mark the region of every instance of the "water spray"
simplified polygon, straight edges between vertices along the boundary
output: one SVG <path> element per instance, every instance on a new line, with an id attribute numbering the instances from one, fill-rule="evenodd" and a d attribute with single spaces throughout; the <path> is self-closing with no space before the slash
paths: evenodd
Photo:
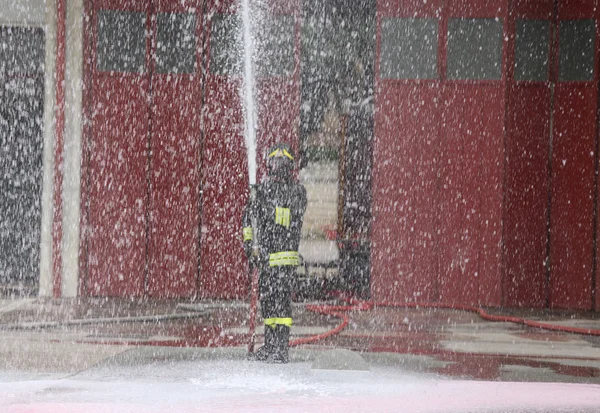
<path id="1" fill-rule="evenodd" d="M 257 166 L 256 157 L 256 125 L 255 92 L 254 56 L 255 44 L 252 27 L 252 17 L 250 7 L 250 0 L 242 0 L 243 56 L 243 78 L 242 97 L 245 121 L 245 131 L 244 135 L 247 152 L 248 164 L 249 185 L 252 187 L 256 184 Z"/>
<path id="2" fill-rule="evenodd" d="M 242 0 L 243 56 L 243 86 L 241 92 L 244 111 L 245 125 L 244 138 L 247 151 L 248 169 L 251 203 L 254 204 L 256 200 L 256 177 L 257 173 L 256 150 L 256 124 L 255 91 L 254 56 L 255 44 L 252 27 L 252 17 L 250 7 L 250 0 Z M 258 268 L 253 268 L 251 274 L 249 328 L 249 334 L 248 352 L 253 354 L 255 337 L 258 294 Z M 251 224 L 254 232 L 253 237 L 253 254 L 258 254 L 258 232 L 256 216 L 251 216 Z"/>

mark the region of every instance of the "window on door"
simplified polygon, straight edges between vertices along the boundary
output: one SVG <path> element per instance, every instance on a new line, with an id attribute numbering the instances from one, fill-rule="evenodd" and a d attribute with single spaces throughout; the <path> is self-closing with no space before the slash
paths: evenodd
<path id="1" fill-rule="evenodd" d="M 241 69 L 241 61 L 240 36 L 241 36 L 238 16 L 231 14 L 215 14 L 211 23 L 210 52 L 210 70 L 213 74 L 225 76 L 232 76 L 240 73 Z"/>
<path id="2" fill-rule="evenodd" d="M 97 27 L 98 36 L 97 45 L 97 70 L 104 72 L 120 72 L 141 73 L 145 72 L 146 38 L 146 13 L 108 10 L 100 10 L 98 14 Z"/>
<path id="3" fill-rule="evenodd" d="M 0 73 L 8 75 L 17 74 L 39 74 L 44 73 L 44 30 L 40 28 L 6 27 L 0 29 Z"/>
<path id="4" fill-rule="evenodd" d="M 185 13 L 159 13 L 157 17 L 156 62 L 156 71 L 159 73 L 171 73 L 190 74 L 195 72 L 196 40 L 196 18 L 195 14 Z"/>
<path id="5" fill-rule="evenodd" d="M 438 19 L 410 18 L 395 19 L 391 18 L 382 20 L 381 29 L 381 53 L 380 72 L 382 78 L 395 79 L 434 79 L 438 77 Z"/>
<path id="6" fill-rule="evenodd" d="M 596 28 L 594 20 L 573 20 L 560 22 L 559 59 L 559 81 L 591 81 L 594 77 L 594 70 L 595 36 Z"/>
<path id="7" fill-rule="evenodd" d="M 501 64 L 502 60 L 502 41 L 503 23 L 501 19 L 484 19 L 454 18 L 449 20 L 448 25 L 447 78 L 455 80 L 501 80 L 502 72 Z"/>
<path id="8" fill-rule="evenodd" d="M 547 81 L 549 77 L 548 73 L 549 51 L 550 22 L 546 20 L 516 20 L 516 37 L 514 67 L 514 78 L 518 81 Z"/>
<path id="9" fill-rule="evenodd" d="M 39 260 L 41 208 L 43 133 L 45 36 L 43 28 L 7 27 L 0 27 L 0 203 L 0 284 L 27 286 L 27 290 L 35 290 L 39 275 Z"/>

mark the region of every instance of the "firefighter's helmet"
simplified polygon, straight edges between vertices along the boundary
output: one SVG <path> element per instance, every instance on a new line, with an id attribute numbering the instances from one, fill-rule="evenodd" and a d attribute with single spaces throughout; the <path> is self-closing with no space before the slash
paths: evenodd
<path id="1" fill-rule="evenodd" d="M 281 179 L 288 179 L 292 176 L 292 172 L 294 168 L 295 157 L 290 145 L 283 143 L 279 143 L 270 148 L 267 154 L 267 167 L 269 176 Z"/>

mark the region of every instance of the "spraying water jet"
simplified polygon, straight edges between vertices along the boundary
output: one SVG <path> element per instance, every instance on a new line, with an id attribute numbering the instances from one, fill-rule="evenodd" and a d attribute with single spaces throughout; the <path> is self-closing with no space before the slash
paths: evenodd
<path id="1" fill-rule="evenodd" d="M 255 40 L 253 35 L 252 18 L 250 0 L 242 0 L 241 5 L 242 22 L 243 64 L 243 78 L 241 91 L 245 124 L 244 135 L 245 143 L 247 151 L 248 169 L 251 202 L 255 202 L 256 196 L 256 178 L 257 172 L 256 149 L 256 120 L 255 97 L 255 77 L 254 62 Z M 258 270 L 254 268 L 251 275 L 250 298 L 249 329 L 249 334 L 248 353 L 253 354 L 254 348 L 258 295 Z M 258 234 L 254 234 L 253 241 L 253 249 L 256 253 L 258 249 Z M 252 217 L 252 228 L 257 229 L 256 217 Z"/>
<path id="2" fill-rule="evenodd" d="M 256 183 L 257 168 L 256 155 L 256 126 L 255 91 L 255 76 L 254 59 L 255 41 L 253 31 L 251 7 L 250 0 L 242 0 L 242 28 L 243 34 L 242 38 L 243 46 L 243 82 L 241 90 L 245 123 L 244 139 L 247 151 L 249 184 L 252 188 Z"/>

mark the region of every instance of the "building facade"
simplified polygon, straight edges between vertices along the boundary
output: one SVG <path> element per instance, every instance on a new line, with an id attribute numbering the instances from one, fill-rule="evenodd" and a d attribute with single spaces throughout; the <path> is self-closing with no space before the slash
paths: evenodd
<path id="1" fill-rule="evenodd" d="M 371 295 L 374 300 L 442 302 L 483 305 L 599 310 L 600 306 L 598 255 L 598 134 L 600 5 L 597 0 L 461 0 L 336 2 L 373 17 L 372 53 L 348 53 L 356 71 L 347 76 L 352 79 L 372 69 L 371 84 L 374 106 L 371 128 L 356 128 L 357 110 L 346 111 L 341 151 L 342 210 L 363 210 L 356 228 L 342 219 L 338 229 L 340 248 L 360 243 L 360 254 L 365 255 Z M 246 267 L 239 239 L 240 215 L 247 198 L 247 164 L 243 135 L 243 112 L 239 96 L 241 78 L 233 27 L 238 9 L 234 2 L 209 0 L 30 0 L 18 3 L 0 0 L 0 67 L 5 142 L 2 150 L 14 157 L 3 163 L 3 192 L 7 193 L 2 227 L 3 283 L 29 280 L 43 297 L 91 296 L 174 298 L 243 298 L 247 287 Z M 304 153 L 303 115 L 308 94 L 303 93 L 308 17 L 301 1 L 272 1 L 265 11 L 271 23 L 262 42 L 268 61 L 258 78 L 259 152 L 282 137 Z M 364 206 L 349 198 L 357 181 L 368 190 Z"/>

